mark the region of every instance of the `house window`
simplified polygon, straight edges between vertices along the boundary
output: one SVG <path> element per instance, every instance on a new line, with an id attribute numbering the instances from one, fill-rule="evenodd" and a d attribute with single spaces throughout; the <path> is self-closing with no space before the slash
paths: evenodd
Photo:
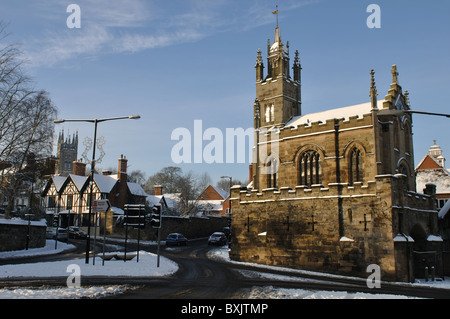
<path id="1" fill-rule="evenodd" d="M 299 185 L 303 185 L 309 187 L 314 184 L 321 184 L 321 163 L 320 154 L 315 151 L 311 151 L 307 151 L 303 153 L 299 158 L 298 165 L 298 169 Z"/>
<path id="2" fill-rule="evenodd" d="M 73 195 L 67 195 L 67 199 L 66 208 L 67 210 L 71 210 L 73 206 Z"/>
<path id="3" fill-rule="evenodd" d="M 357 148 L 355 146 L 349 154 L 349 184 L 353 184 L 355 182 L 362 182 L 363 180 L 362 158 L 362 156 L 361 151 Z"/>
<path id="4" fill-rule="evenodd" d="M 48 196 L 48 208 L 56 208 L 56 196 Z"/>

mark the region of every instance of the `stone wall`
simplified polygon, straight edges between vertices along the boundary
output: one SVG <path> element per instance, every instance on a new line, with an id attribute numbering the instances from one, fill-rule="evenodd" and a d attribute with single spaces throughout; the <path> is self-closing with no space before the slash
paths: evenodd
<path id="1" fill-rule="evenodd" d="M 5 251 L 26 250 L 26 242 L 28 227 L 28 221 L 18 220 L 6 220 L 0 219 L 0 251 Z M 44 247 L 46 243 L 46 224 L 43 222 L 38 222 L 32 221 L 29 230 L 30 238 L 28 246 L 30 249 Z"/>
<path id="2" fill-rule="evenodd" d="M 220 216 L 220 217 L 211 216 L 207 217 L 185 217 L 163 216 L 162 221 L 161 236 L 161 240 L 165 240 L 168 234 L 176 232 L 181 233 L 187 238 L 189 239 L 205 237 L 209 237 L 213 232 L 222 231 L 223 227 L 229 226 L 229 218 Z M 157 240 L 157 231 L 147 224 L 144 230 L 140 230 L 140 240 Z M 113 226 L 113 235 L 125 236 L 125 227 L 121 226 Z M 136 229 L 130 227 L 128 230 L 128 234 L 129 238 L 137 238 L 138 232 Z"/>
<path id="3" fill-rule="evenodd" d="M 404 191 L 393 196 L 393 189 L 399 189 L 402 177 L 391 175 L 382 175 L 364 185 L 359 183 L 351 186 L 344 184 L 328 184 L 327 188 L 319 186 L 308 189 L 303 187 L 283 188 L 279 190 L 267 189 L 260 192 L 256 190 L 249 192 L 236 188 L 232 189 L 233 214 L 232 219 L 232 243 L 230 257 L 235 260 L 349 275 L 367 277 L 367 267 L 371 264 L 378 264 L 381 268 L 382 280 L 396 280 L 409 281 L 413 275 L 411 268 L 413 261 L 410 257 L 413 247 L 396 245 L 393 237 L 400 231 L 408 236 L 414 226 L 411 221 L 428 221 L 428 225 L 433 225 L 437 216 L 433 208 L 433 196 Z M 425 239 L 430 235 L 436 235 L 437 227 L 431 226 L 425 229 Z M 404 223 L 400 225 L 398 214 L 400 210 Z"/>

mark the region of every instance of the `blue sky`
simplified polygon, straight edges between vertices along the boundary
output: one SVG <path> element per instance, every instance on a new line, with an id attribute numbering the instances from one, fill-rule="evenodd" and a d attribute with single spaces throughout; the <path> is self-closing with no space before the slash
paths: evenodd
<path id="1" fill-rule="evenodd" d="M 127 120 L 99 124 L 99 136 L 105 136 L 105 157 L 99 167 L 117 167 L 117 160 L 123 153 L 129 160 L 129 170 L 140 169 L 150 176 L 166 166 L 174 165 L 171 156 L 172 147 L 178 142 L 170 140 L 173 130 L 183 127 L 193 131 L 194 120 L 202 120 L 203 128 L 216 127 L 225 132 L 226 128 L 251 128 L 253 103 L 255 96 L 255 63 L 257 50 L 262 49 L 265 58 L 268 37 L 273 41 L 276 22 L 273 13 L 277 1 L 261 0 L 213 0 L 154 1 L 142 0 L 112 1 L 100 0 L 40 1 L 18 0 L 0 0 L 0 20 L 8 23 L 9 41 L 19 43 L 28 61 L 27 72 L 33 77 L 36 87 L 49 91 L 61 118 L 101 118 L 139 114 L 142 118 L 137 121 Z M 298 48 L 302 65 L 302 114 L 369 102 L 370 70 L 374 68 L 379 98 L 384 98 L 391 82 L 391 68 L 394 63 L 398 66 L 400 86 L 409 91 L 412 109 L 450 114 L 448 101 L 450 65 L 450 2 L 445 0 L 423 1 L 399 0 L 347 0 L 343 1 L 327 0 L 279 0 L 279 24 L 283 42 L 290 41 L 291 56 Z M 449 119 L 419 115 L 413 115 L 415 160 L 417 166 L 435 138 L 444 151 L 444 156 L 450 157 L 450 142 L 448 138 Z M 223 174 L 242 180 L 248 179 L 248 164 L 202 164 L 180 164 L 185 172 L 208 173 L 215 183 Z M 84 138 L 93 136 L 93 125 L 80 123 L 66 123 L 56 127 L 56 134 L 62 129 L 72 134 L 77 129 L 80 137 L 79 158 L 84 149 L 82 142 Z M 365 9 L 373 2 L 381 7 L 381 29 L 369 29 L 365 23 L 369 15 Z M 81 29 L 69 29 L 65 23 L 69 15 L 65 10 L 73 2 L 81 7 Z"/>

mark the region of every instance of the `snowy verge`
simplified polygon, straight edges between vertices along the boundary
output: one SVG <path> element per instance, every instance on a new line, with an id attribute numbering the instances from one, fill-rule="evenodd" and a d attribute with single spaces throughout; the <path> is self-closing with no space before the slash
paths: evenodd
<path id="1" fill-rule="evenodd" d="M 106 298 L 110 296 L 121 294 L 134 288 L 124 285 L 119 285 L 117 286 L 109 286 L 105 287 L 99 286 L 84 287 L 78 288 L 25 288 L 21 287 L 0 289 L 0 299 L 70 299 L 93 298 Z"/>
<path id="2" fill-rule="evenodd" d="M 97 258 L 94 266 L 91 258 L 89 264 L 86 264 L 84 259 L 79 259 L 49 262 L 44 262 L 28 264 L 5 265 L 0 267 L 0 278 L 17 278 L 24 277 L 28 278 L 63 277 L 68 277 L 74 272 L 70 270 L 70 265 L 75 265 L 79 266 L 81 278 L 93 276 L 100 276 L 147 277 L 168 276 L 175 273 L 178 269 L 178 265 L 174 262 L 161 256 L 160 259 L 160 267 L 157 267 L 157 255 L 144 251 L 140 251 L 139 256 L 139 263 L 136 256 L 132 260 L 126 261 L 113 259 L 109 260 L 105 260 L 104 265 L 100 256 L 95 257 Z M 129 252 L 128 255 L 136 254 L 136 252 Z M 123 254 L 123 252 L 117 252 L 117 254 Z"/>
<path id="3" fill-rule="evenodd" d="M 234 264 L 247 265 L 263 269 L 268 269 L 287 272 L 302 275 L 312 275 L 319 276 L 330 279 L 335 278 L 335 279 L 350 278 L 357 281 L 366 282 L 367 278 L 354 277 L 332 274 L 311 271 L 268 265 L 246 262 L 242 262 L 234 261 L 229 258 L 228 247 L 224 246 L 209 251 L 207 256 L 211 259 Z M 445 276 L 444 280 L 440 278 L 435 281 L 426 281 L 423 279 L 416 279 L 416 283 L 393 282 L 389 282 L 389 284 L 396 284 L 402 286 L 424 286 L 445 289 L 450 289 L 450 278 Z M 252 277 L 256 276 L 270 278 L 274 279 L 278 275 L 259 273 L 257 274 L 249 272 L 243 272 L 242 274 L 248 277 Z M 303 281 L 307 279 L 300 279 L 291 275 L 290 280 Z M 279 280 L 285 280 L 289 278 L 285 276 L 279 275 Z M 319 281 L 319 279 L 315 279 L 313 280 Z"/>
<path id="4" fill-rule="evenodd" d="M 14 251 L 10 251 L 0 252 L 0 260 L 4 260 L 14 258 L 18 258 L 38 256 L 58 254 L 62 252 L 71 250 L 76 248 L 74 245 L 61 242 L 58 241 L 57 245 L 57 249 L 55 249 L 55 240 L 46 240 L 46 245 L 41 248 L 34 248 L 26 250 Z"/>

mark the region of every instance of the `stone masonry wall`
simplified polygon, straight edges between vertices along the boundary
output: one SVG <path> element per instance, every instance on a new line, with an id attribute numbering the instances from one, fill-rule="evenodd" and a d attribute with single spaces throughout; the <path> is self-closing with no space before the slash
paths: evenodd
<path id="1" fill-rule="evenodd" d="M 407 281 L 413 278 L 412 271 L 411 248 L 398 245 L 393 238 L 399 231 L 397 211 L 401 209 L 404 213 L 403 218 L 408 221 L 414 218 L 418 221 L 434 219 L 432 204 L 432 196 L 422 195 L 411 192 L 402 192 L 393 197 L 392 188 L 399 189 L 401 177 L 390 175 L 382 175 L 366 185 L 358 184 L 352 186 L 332 184 L 327 188 L 318 186 L 308 190 L 300 186 L 294 189 L 282 188 L 278 191 L 268 190 L 247 192 L 234 188 L 232 192 L 233 207 L 232 222 L 232 243 L 230 257 L 236 260 L 348 275 L 367 277 L 367 267 L 371 264 L 378 264 L 381 268 L 382 280 L 396 280 Z M 408 235 L 407 224 L 402 231 Z M 433 229 L 427 229 L 427 234 L 433 234 Z"/>
<path id="2" fill-rule="evenodd" d="M 234 189 L 232 197 L 240 199 L 233 202 L 232 231 L 232 243 L 231 257 L 237 260 L 343 274 L 364 275 L 369 264 L 381 264 L 384 277 L 393 278 L 395 274 L 394 249 L 392 238 L 392 227 L 389 206 L 384 206 L 377 193 L 382 192 L 383 182 L 376 181 L 366 186 L 344 187 L 339 190 L 339 185 L 330 185 L 329 188 L 314 187 L 310 189 L 297 188 L 293 190 L 285 188 L 278 191 L 268 191 L 247 193 L 243 191 L 238 195 Z"/>
<path id="3" fill-rule="evenodd" d="M 209 237 L 213 232 L 222 231 L 223 227 L 229 226 L 229 217 L 217 217 L 213 216 L 207 217 L 183 217 L 163 216 L 161 232 L 161 240 L 165 240 L 169 233 L 177 232 L 182 234 L 189 239 L 205 237 Z M 157 232 L 150 225 L 146 225 L 145 229 L 140 231 L 140 240 L 157 240 Z M 113 226 L 113 233 L 116 235 L 125 236 L 125 227 L 121 227 Z M 138 233 L 137 230 L 130 227 L 128 230 L 128 234 L 129 238 L 137 238 Z"/>
<path id="4" fill-rule="evenodd" d="M 26 240 L 28 225 L 27 221 L 0 220 L 0 251 L 4 251 L 25 250 L 26 246 Z M 37 248 L 44 247 L 46 243 L 46 225 L 41 222 L 31 222 L 30 231 L 30 235 L 29 248 Z"/>

